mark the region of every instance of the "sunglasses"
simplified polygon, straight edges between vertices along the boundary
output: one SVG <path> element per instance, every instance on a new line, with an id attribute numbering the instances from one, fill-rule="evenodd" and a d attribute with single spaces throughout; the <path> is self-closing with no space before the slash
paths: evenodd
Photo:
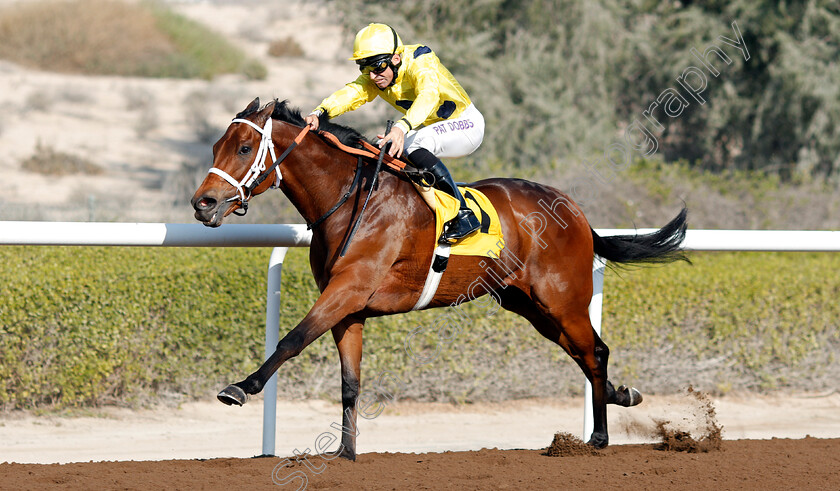
<path id="1" fill-rule="evenodd" d="M 368 75 L 371 73 L 378 75 L 384 72 L 389 66 L 389 61 L 386 59 L 379 59 L 381 60 L 376 60 L 369 63 L 360 63 L 359 68 L 363 74 Z"/>

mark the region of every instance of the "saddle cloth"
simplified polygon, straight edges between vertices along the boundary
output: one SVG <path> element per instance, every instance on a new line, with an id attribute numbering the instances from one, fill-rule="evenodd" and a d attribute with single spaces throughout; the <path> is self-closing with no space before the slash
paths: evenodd
<path id="1" fill-rule="evenodd" d="M 451 246 L 450 255 L 478 256 L 490 256 L 491 251 L 497 258 L 504 247 L 504 240 L 498 214 L 489 199 L 482 193 L 476 189 L 459 186 L 461 192 L 469 206 L 481 223 L 481 227 L 479 231 L 459 241 Z M 434 189 L 436 205 L 435 210 L 435 238 L 440 237 L 444 224 L 456 216 L 460 206 L 459 200 L 442 191 Z"/>
<path id="2" fill-rule="evenodd" d="M 477 189 L 458 186 L 468 205 L 479 219 L 481 226 L 480 230 L 450 246 L 437 244 L 431 255 L 431 262 L 424 286 L 419 297 L 412 310 L 419 310 L 425 308 L 434 297 L 448 264 L 449 255 L 480 256 L 498 258 L 505 245 L 497 212 L 487 197 Z M 448 194 L 434 188 L 435 210 L 435 238 L 440 237 L 445 223 L 455 217 L 460 207 L 460 202 Z"/>

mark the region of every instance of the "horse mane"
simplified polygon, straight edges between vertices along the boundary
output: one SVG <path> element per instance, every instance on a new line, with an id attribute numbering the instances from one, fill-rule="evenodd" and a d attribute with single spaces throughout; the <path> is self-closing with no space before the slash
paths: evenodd
<path id="1" fill-rule="evenodd" d="M 333 134 L 345 145 L 357 148 L 362 148 L 361 141 L 366 139 L 360 132 L 350 127 L 330 122 L 326 114 L 321 114 L 320 120 L 319 129 Z M 289 108 L 288 100 L 280 101 L 275 99 L 275 105 L 271 117 L 278 120 L 303 128 L 302 127 L 306 124 L 299 108 Z M 256 112 L 260 109 L 250 107 L 236 115 L 236 118 L 243 118 Z"/>

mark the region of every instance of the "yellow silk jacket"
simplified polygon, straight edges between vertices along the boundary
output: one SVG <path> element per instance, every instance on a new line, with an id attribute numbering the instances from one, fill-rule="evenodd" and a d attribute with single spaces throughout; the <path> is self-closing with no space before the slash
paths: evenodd
<path id="1" fill-rule="evenodd" d="M 423 45 L 405 45 L 402 54 L 402 61 L 396 81 L 387 89 L 380 89 L 367 75 L 363 74 L 326 98 L 321 102 L 316 111 L 324 111 L 331 118 L 355 109 L 379 96 L 406 116 L 396 123 L 406 132 L 460 115 L 471 103 L 468 95 L 431 49 Z"/>

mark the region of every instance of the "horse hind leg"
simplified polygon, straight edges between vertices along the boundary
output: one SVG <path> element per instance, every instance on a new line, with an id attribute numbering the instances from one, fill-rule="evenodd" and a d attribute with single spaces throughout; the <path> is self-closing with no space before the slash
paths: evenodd
<path id="1" fill-rule="evenodd" d="M 607 377 L 607 366 L 609 350 L 596 334 L 589 321 L 588 312 L 584 306 L 583 314 L 576 316 L 566 315 L 561 323 L 561 317 L 535 302 L 521 290 L 509 288 L 499 294 L 503 307 L 528 319 L 541 335 L 563 348 L 578 365 L 592 385 L 593 393 L 592 397 L 594 430 L 591 438 L 588 443 L 597 448 L 602 448 L 608 445 L 608 439 L 606 405 L 610 398 Z M 617 393 L 613 388 L 612 394 Z"/>
<path id="2" fill-rule="evenodd" d="M 631 407 L 640 404 L 644 399 L 642 393 L 634 387 L 629 387 L 625 385 L 621 385 L 616 389 L 611 382 L 607 379 L 607 404 L 613 404 L 625 407 Z"/>
<path id="3" fill-rule="evenodd" d="M 591 326 L 587 312 L 587 315 L 569 316 L 562 319 L 552 318 L 558 340 L 556 341 L 577 363 L 592 386 L 592 399 L 593 431 L 588 444 L 596 448 L 602 448 L 607 446 L 609 442 L 606 405 L 610 402 L 610 392 L 609 387 L 613 386 L 608 380 L 608 366 L 609 350 Z"/>
<path id="4" fill-rule="evenodd" d="M 599 370 L 603 372 L 605 399 L 605 404 L 612 404 L 624 407 L 631 407 L 640 404 L 644 398 L 640 391 L 633 387 L 622 385 L 616 389 L 608 377 L 608 365 L 610 350 L 597 333 L 592 329 L 587 317 L 586 325 L 589 325 L 595 342 L 594 357 L 597 361 Z M 576 346 L 573 340 L 567 335 L 568 329 L 564 329 L 561 333 L 559 344 L 571 354 Z M 584 362 L 585 358 L 581 357 L 572 356 L 578 363 L 584 373 L 588 373 Z M 595 404 L 594 397 L 594 384 L 595 377 L 586 376 L 593 385 L 593 404 Z M 597 438 L 594 431 L 593 439 Z M 606 422 L 604 427 L 606 430 Z M 593 409 L 593 414 L 596 414 Z"/>
<path id="5" fill-rule="evenodd" d="M 624 407 L 631 407 L 640 404 L 643 400 L 642 394 L 635 388 L 622 385 L 617 389 L 613 386 L 612 382 L 607 377 L 606 384 L 606 403 L 618 405 Z M 601 366 L 603 366 L 606 372 L 610 350 L 593 328 L 593 332 L 595 339 L 595 356 Z"/>
<path id="6" fill-rule="evenodd" d="M 622 385 L 617 390 L 608 379 L 608 365 L 610 350 L 593 328 L 590 321 L 587 308 L 583 306 L 577 309 L 577 315 L 567 313 L 561 316 L 536 302 L 521 290 L 514 288 L 496 291 L 503 307 L 526 318 L 542 336 L 559 345 L 577 364 L 593 388 L 592 402 L 594 430 L 589 443 L 597 448 L 605 447 L 608 443 L 607 417 L 606 404 L 613 404 L 628 407 L 642 403 L 643 397 L 639 391 Z"/>

